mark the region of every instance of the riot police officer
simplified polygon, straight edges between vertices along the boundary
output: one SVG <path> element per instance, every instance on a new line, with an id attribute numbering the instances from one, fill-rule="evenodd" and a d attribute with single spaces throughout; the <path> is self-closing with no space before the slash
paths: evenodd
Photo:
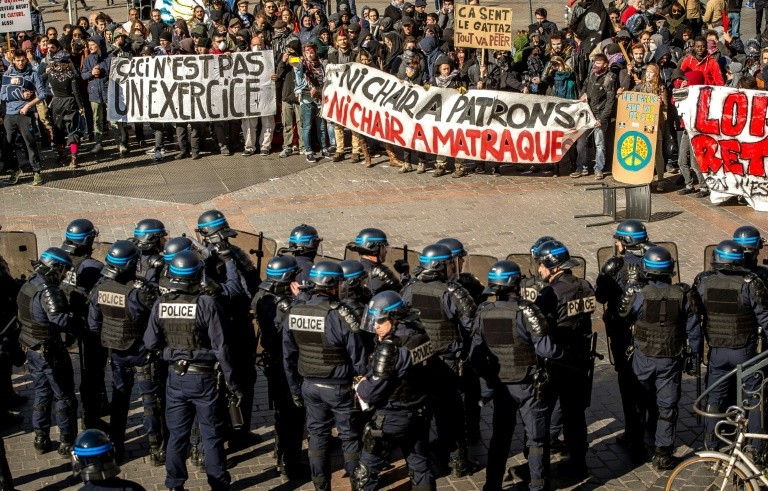
<path id="1" fill-rule="evenodd" d="M 351 478 L 353 491 L 371 491 L 378 488 L 379 472 L 385 467 L 387 458 L 393 448 L 400 447 L 408 466 L 413 490 L 429 491 L 435 489 L 435 480 L 429 463 L 429 385 L 432 379 L 430 371 L 432 350 L 428 336 L 418 323 L 418 313 L 411 312 L 396 292 L 384 291 L 373 297 L 368 305 L 362 320 L 363 330 L 376 335 L 376 347 L 366 376 L 360 380 L 356 387 L 357 394 L 362 403 L 375 411 L 373 418 L 366 426 L 363 435 L 364 446 L 360 461 Z"/>
<path id="2" fill-rule="evenodd" d="M 373 352 L 374 338 L 370 333 L 361 329 L 361 320 L 366 307 L 373 295 L 366 283 L 368 276 L 361 262 L 357 260 L 344 260 L 339 263 L 344 274 L 340 287 L 340 295 L 341 303 L 338 309 L 340 314 L 353 332 L 361 337 L 365 345 L 366 356 Z"/>
<path id="3" fill-rule="evenodd" d="M 168 268 L 171 290 L 161 295 L 153 307 L 143 341 L 148 350 L 162 350 L 164 358 L 170 366 L 166 396 L 166 421 L 169 431 L 166 461 L 166 484 L 168 488 L 181 490 L 188 477 L 185 461 L 192 421 L 196 415 L 205 449 L 205 464 L 209 487 L 214 490 L 228 490 L 232 478 L 227 471 L 224 447 L 225 418 L 221 392 L 217 387 L 216 363 L 220 369 L 227 387 L 235 401 L 243 397 L 234 380 L 230 351 L 225 339 L 222 307 L 209 296 L 201 293 L 199 284 L 204 265 L 200 256 L 194 251 L 181 251 L 174 256 Z"/>
<path id="4" fill-rule="evenodd" d="M 539 293 L 546 285 L 546 284 L 537 271 L 531 275 L 525 275 L 521 280 L 521 297 L 526 300 L 533 302 L 535 302 Z M 536 259 L 540 246 L 545 243 L 556 239 L 551 236 L 542 236 L 534 242 L 530 249 L 531 256 L 533 265 L 538 266 Z"/>
<path id="5" fill-rule="evenodd" d="M 536 303 L 545 315 L 552 329 L 551 335 L 555 343 L 563 349 L 565 356 L 560 360 L 551 362 L 550 374 L 553 396 L 559 398 L 562 411 L 563 432 L 570 459 L 559 466 L 559 473 L 580 479 L 588 474 L 585 457 L 588 448 L 585 412 L 589 404 L 588 396 L 591 392 L 591 376 L 594 360 L 592 350 L 592 315 L 596 307 L 595 293 L 589 282 L 573 275 L 571 271 L 578 263 L 572 259 L 566 245 L 556 240 L 542 243 L 537 252 L 538 273 L 547 284 L 539 293 Z"/>
<path id="6" fill-rule="evenodd" d="M 100 418 L 103 409 L 109 408 L 104 379 L 104 370 L 107 358 L 107 350 L 102 347 L 99 339 L 91 335 L 87 325 L 89 294 L 101 277 L 103 263 L 92 257 L 94 240 L 98 235 L 98 231 L 89 219 L 76 219 L 67 226 L 65 238 L 61 248 L 69 253 L 74 265 L 62 281 L 61 288 L 68 300 L 71 312 L 77 325 L 81 367 L 81 378 L 80 391 L 82 406 L 84 427 L 104 429 L 106 425 Z"/>
<path id="7" fill-rule="evenodd" d="M 251 306 L 258 324 L 261 342 L 266 359 L 265 368 L 268 384 L 269 397 L 274 406 L 275 452 L 278 473 L 289 478 L 309 476 L 308 468 L 301 461 L 301 454 L 305 416 L 305 409 L 294 404 L 283 367 L 282 330 L 283 319 L 291 304 L 299 293 L 298 277 L 300 270 L 297 259 L 291 255 L 272 257 L 266 266 L 266 277 L 253 299 Z"/>
<path id="8" fill-rule="evenodd" d="M 163 261 L 161 253 L 165 244 L 168 233 L 163 223 L 159 220 L 150 218 L 139 221 L 135 227 L 134 231 L 133 240 L 141 251 L 141 255 L 140 259 L 137 263 L 137 277 L 142 278 L 149 282 L 157 284 L 163 267 Z"/>
<path id="9" fill-rule="evenodd" d="M 113 443 L 104 432 L 96 429 L 87 429 L 79 434 L 75 440 L 72 450 L 73 472 L 81 477 L 84 483 L 79 491 L 98 491 L 119 489 L 126 491 L 145 491 L 144 487 L 135 482 L 119 478 L 120 468 L 115 460 L 115 451 Z"/>
<path id="10" fill-rule="evenodd" d="M 229 254 L 233 259 L 238 271 L 242 277 L 243 288 L 251 297 L 256 291 L 260 283 L 259 273 L 253 263 L 245 252 L 237 246 L 229 243 L 229 238 L 233 238 L 238 235 L 236 231 L 231 229 L 224 214 L 217 210 L 209 210 L 199 216 L 195 232 L 210 254 L 202 253 L 206 263 L 206 275 L 223 284 L 226 276 L 223 257 Z"/>
<path id="11" fill-rule="evenodd" d="M 467 427 L 467 438 L 469 442 L 480 442 L 480 410 L 481 390 L 479 378 L 476 372 L 467 360 L 464 367 L 461 379 L 461 390 L 463 397 L 465 416 L 465 420 Z M 451 251 L 452 259 L 456 264 L 455 280 L 469 293 L 477 306 L 487 300 L 488 296 L 485 292 L 485 288 L 478 278 L 472 273 L 463 271 L 465 260 L 468 254 L 462 242 L 454 238 L 444 238 L 436 243 L 447 246 Z M 471 341 L 467 332 L 464 341 L 465 351 L 468 351 Z"/>
<path id="12" fill-rule="evenodd" d="M 243 447 L 249 444 L 254 435 L 250 433 L 253 401 L 256 378 L 255 358 L 257 341 L 250 317 L 250 305 L 251 297 L 257 290 L 260 283 L 259 273 L 246 253 L 236 246 L 229 243 L 229 238 L 237 237 L 237 232 L 230 227 L 223 213 L 217 210 L 209 210 L 199 216 L 196 232 L 206 247 L 209 254 L 205 261 L 204 278 L 225 285 L 234 265 L 240 276 L 242 288 L 241 293 L 232 292 L 224 298 L 219 298 L 225 309 L 225 328 L 228 338 L 234 366 L 237 385 L 242 392 L 242 406 L 249 409 L 242 412 L 242 422 L 232 422 L 232 431 L 229 437 L 230 447 Z"/>
<path id="13" fill-rule="evenodd" d="M 700 354 L 703 348 L 698 319 L 696 293 L 686 284 L 670 284 L 674 271 L 674 261 L 669 251 L 662 247 L 652 246 L 643 254 L 641 270 L 644 282 L 638 283 L 630 280 L 619 307 L 619 314 L 630 324 L 635 324 L 631 365 L 639 384 L 640 398 L 655 402 L 658 408 L 658 421 L 655 434 L 655 452 L 652 463 L 657 470 L 669 470 L 676 466 L 676 460 L 673 456 L 675 432 L 686 339 L 693 353 Z M 637 440 L 632 445 L 642 445 L 642 434 L 632 434 Z"/>
<path id="14" fill-rule="evenodd" d="M 556 359 L 562 357 L 562 352 L 553 342 L 549 334 L 549 324 L 535 304 L 520 298 L 521 269 L 514 261 L 498 261 L 491 266 L 488 275 L 488 285 L 485 292 L 496 296 L 496 301 L 483 303 L 478 309 L 475 319 L 470 351 L 470 359 L 474 367 L 493 391 L 494 411 L 485 490 L 501 489 L 505 466 L 519 409 L 525 429 L 531 490 L 547 489 L 549 458 L 547 447 L 549 440 L 546 402 L 543 393 L 546 376 L 539 359 Z"/>
<path id="15" fill-rule="evenodd" d="M 347 244 L 347 249 L 351 250 L 360 254 L 360 261 L 364 268 L 368 274 L 368 287 L 374 295 L 382 291 L 399 291 L 402 287 L 401 282 L 397 275 L 387 267 L 384 263 L 386 259 L 388 243 L 387 236 L 382 230 L 374 228 L 367 228 L 360 231 L 354 241 L 356 242 Z"/>
<path id="16" fill-rule="evenodd" d="M 618 312 L 620 302 L 629 280 L 631 267 L 637 272 L 641 268 L 643 255 L 646 249 L 651 246 L 645 225 L 637 220 L 624 220 L 617 227 L 613 236 L 615 255 L 607 260 L 603 265 L 597 278 L 595 294 L 597 301 L 605 305 L 603 319 L 615 369 L 617 373 L 625 425 L 625 435 L 616 440 L 629 449 L 631 461 L 638 464 L 645 462 L 647 456 L 643 440 L 642 415 L 638 406 L 637 383 L 627 351 L 632 345 L 631 325 Z"/>
<path id="17" fill-rule="evenodd" d="M 104 278 L 91 293 L 88 322 L 91 333 L 100 338 L 103 347 L 110 350 L 110 361 L 112 372 L 112 398 L 110 412 L 110 434 L 115 447 L 115 453 L 118 463 L 122 460 L 129 407 L 136 372 L 139 372 L 138 386 L 144 408 L 144 429 L 149 440 L 151 464 L 157 466 L 164 464 L 163 411 L 160 384 L 146 375 L 146 367 L 152 363 L 154 354 L 148 351 L 142 340 L 148 321 L 149 314 L 159 294 L 157 286 L 137 276 L 136 269 L 142 253 L 132 241 L 118 240 L 110 247 L 106 256 L 106 264 L 102 272 Z"/>
<path id="18" fill-rule="evenodd" d="M 764 282 L 768 281 L 768 269 L 760 264 L 758 260 L 759 256 L 759 251 L 764 247 L 764 240 L 756 227 L 748 225 L 739 227 L 734 231 L 733 240 L 739 244 L 744 248 L 744 266 L 751 271 L 759 276 Z"/>
<path id="19" fill-rule="evenodd" d="M 308 287 L 309 283 L 309 273 L 317 255 L 318 249 L 323 239 L 319 235 L 317 229 L 310 225 L 302 224 L 293 228 L 290 234 L 288 242 L 288 247 L 279 251 L 278 254 L 288 253 L 293 255 L 296 259 L 300 272 L 297 280 L 300 286 Z"/>
<path id="20" fill-rule="evenodd" d="M 759 277 L 744 266 L 745 249 L 734 240 L 726 240 L 719 243 L 713 253 L 712 264 L 713 270 L 700 273 L 694 281 L 694 286 L 702 300 L 704 334 L 709 345 L 707 380 L 708 386 L 712 386 L 718 379 L 740 364 L 755 356 L 759 337 L 766 336 L 759 327 L 768 325 L 768 289 Z M 707 412 L 720 414 L 731 403 L 729 394 L 734 394 L 737 389 L 735 377 L 727 383 L 718 384 L 709 394 Z M 745 399 L 748 405 L 754 405 L 760 398 L 762 378 L 754 374 L 743 381 Z M 709 449 L 718 449 L 720 440 L 714 434 L 716 418 L 705 418 L 705 446 Z M 749 432 L 760 433 L 760 410 L 751 410 L 749 414 Z"/>
<path id="21" fill-rule="evenodd" d="M 468 254 L 462 242 L 454 238 L 445 238 L 438 241 L 437 244 L 445 245 L 451 250 L 452 258 L 456 263 L 456 281 L 464 287 L 470 294 L 477 305 L 487 300 L 487 296 L 484 292 L 485 288 L 477 277 L 473 274 L 469 272 L 463 271 L 465 260 Z"/>
<path id="22" fill-rule="evenodd" d="M 35 388 L 32 419 L 32 425 L 35 433 L 34 448 L 40 454 L 50 450 L 51 405 L 55 403 L 55 414 L 60 432 L 59 454 L 67 459 L 77 431 L 77 402 L 74 386 L 74 375 L 71 360 L 63 337 L 71 335 L 72 329 L 68 303 L 59 286 L 66 273 L 73 265 L 68 253 L 56 246 L 45 250 L 33 266 L 35 272 L 21 288 L 17 297 L 18 319 L 21 326 L 20 341 L 27 349 L 28 368 Z"/>
<path id="23" fill-rule="evenodd" d="M 309 441 L 309 457 L 312 480 L 317 491 L 330 489 L 330 457 L 327 453 L 328 446 L 334 421 L 342 443 L 345 471 L 351 476 L 359 460 L 360 442 L 359 411 L 355 408 L 351 385 L 353 376 L 365 374 L 366 364 L 364 346 L 360 337 L 351 332 L 338 311 L 339 303 L 338 297 L 339 285 L 343 278 L 343 271 L 339 264 L 323 260 L 314 265 L 309 275 L 311 288 L 307 302 L 296 302 L 289 310 L 284 318 L 283 332 L 284 367 L 287 374 L 289 388 L 296 404 L 306 406 Z"/>
<path id="24" fill-rule="evenodd" d="M 452 280 L 456 274 L 456 264 L 452 259 L 451 251 L 445 245 L 433 244 L 424 249 L 420 257 L 420 269 L 413 279 L 403 290 L 402 297 L 406 304 L 420 312 L 422 322 L 440 363 L 436 363 L 438 374 L 433 387 L 435 400 L 435 419 L 438 436 L 438 453 L 450 452 L 449 466 L 454 477 L 460 477 L 473 472 L 474 463 L 469 460 L 467 453 L 467 439 L 460 380 L 466 355 L 464 341 L 471 329 L 476 306 L 470 294 L 458 283 Z M 445 455 L 439 455 L 441 462 L 445 459 Z"/>

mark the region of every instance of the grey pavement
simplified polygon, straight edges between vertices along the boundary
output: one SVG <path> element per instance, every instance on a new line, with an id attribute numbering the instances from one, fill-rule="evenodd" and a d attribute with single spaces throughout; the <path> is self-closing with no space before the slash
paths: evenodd
<path id="1" fill-rule="evenodd" d="M 111 241 L 130 236 L 136 221 L 150 216 L 162 219 L 173 235 L 192 232 L 200 212 L 214 207 L 224 211 L 233 227 L 250 232 L 262 231 L 283 246 L 293 225 L 309 222 L 320 230 L 326 255 L 343 256 L 345 246 L 361 228 L 376 226 L 386 230 L 393 245 L 407 244 L 417 250 L 447 235 L 460 239 L 472 253 L 504 257 L 508 252 L 524 252 L 541 235 L 554 235 L 587 260 L 587 278 L 593 281 L 597 273 L 595 250 L 611 244 L 612 225 L 586 229 L 585 225 L 600 219 L 573 219 L 573 215 L 601 210 L 600 193 L 573 186 L 575 180 L 520 173 L 510 177 L 471 176 L 462 179 L 432 178 L 432 174 L 400 174 L 382 163 L 371 169 L 345 162 L 303 166 L 298 157 L 278 161 L 277 157 L 208 156 L 205 162 L 213 172 L 234 166 L 282 168 L 266 178 L 253 178 L 198 199 L 176 199 L 165 190 L 173 186 L 173 174 L 154 180 L 145 176 L 161 174 L 147 155 L 134 156 L 129 166 L 117 161 L 89 162 L 74 174 L 51 168 L 55 157 L 50 151 L 44 154 L 48 184 L 38 188 L 25 184 L 0 189 L 0 222 L 5 230 L 24 230 L 36 233 L 40 250 L 60 243 L 66 224 L 75 217 L 89 217 L 100 228 L 100 240 Z M 717 207 L 706 201 L 670 193 L 653 194 L 653 217 L 648 227 L 652 240 L 677 242 L 682 279 L 688 283 L 703 266 L 703 247 L 727 237 L 738 226 L 749 222 L 768 232 L 768 216 L 731 202 Z M 664 479 L 648 465 L 634 467 L 628 464 L 628 455 L 614 441 L 623 426 L 615 373 L 606 359 L 596 367 L 592 404 L 587 413 L 591 445 L 588 460 L 592 476 L 584 483 L 554 482 L 561 489 L 648 489 Z M 252 429 L 263 441 L 230 456 L 234 489 L 312 489 L 307 483 L 282 482 L 274 471 L 272 414 L 267 405 L 264 377 L 259 377 Z M 31 403 L 20 409 L 26 420 L 18 427 L 3 432 L 17 489 L 77 489 L 67 461 L 54 453 L 37 456 L 33 450 L 30 419 Z M 139 481 L 148 489 L 163 489 L 164 469 L 148 466 L 146 441 L 140 434 L 140 398 L 135 394 L 128 426 L 128 460 L 123 466 L 123 477 Z M 701 433 L 690 410 L 694 392 L 694 381 L 685 377 L 677 433 L 678 455 L 685 455 L 701 443 Z M 466 490 L 482 488 L 484 471 L 465 479 L 439 478 L 438 489 Z M 184 176 L 191 192 L 209 193 L 215 182 L 197 167 Z M 492 407 L 482 410 L 482 444 L 471 448 L 471 454 L 483 463 L 487 453 Z M 408 489 L 404 464 L 400 459 L 384 477 L 387 489 Z M 20 392 L 32 396 L 31 379 L 23 367 L 14 371 L 14 383 Z M 519 427 L 509 456 L 509 466 L 524 462 Z M 204 473 L 190 472 L 189 489 L 207 489 Z M 337 454 L 333 486 L 348 489 L 342 478 Z M 560 20 L 561 5 L 545 3 L 554 21 Z M 109 189 L 108 183 L 131 179 L 122 190 Z M 104 8 L 109 13 L 124 12 L 124 6 Z M 601 332 L 600 351 L 606 353 L 605 339 Z M 510 483 L 508 489 L 525 489 L 520 484 Z M 600 331 L 599 311 L 595 317 L 595 328 Z M 741 24 L 751 25 L 748 11 Z M 675 176 L 667 176 L 671 188 Z M 259 176 L 269 170 L 255 169 Z M 99 188 L 96 178 L 106 183 Z M 162 197 L 153 201 L 145 196 Z"/>

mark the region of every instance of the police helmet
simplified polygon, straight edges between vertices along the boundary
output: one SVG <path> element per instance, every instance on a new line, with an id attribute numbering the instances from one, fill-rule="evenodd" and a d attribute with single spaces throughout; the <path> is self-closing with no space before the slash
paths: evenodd
<path id="1" fill-rule="evenodd" d="M 722 240 L 717 246 L 713 252 L 712 263 L 716 268 L 724 266 L 744 266 L 745 250 L 736 240 Z"/>
<path id="2" fill-rule="evenodd" d="M 410 311 L 406 304 L 398 293 L 394 291 L 385 291 L 377 294 L 370 300 L 361 320 L 361 328 L 366 331 L 375 333 L 375 327 L 376 323 L 386 320 L 401 320 L 407 317 Z"/>
<path id="3" fill-rule="evenodd" d="M 759 231 L 756 227 L 747 225 L 737 228 L 733 235 L 733 240 L 743 247 L 745 252 L 754 256 L 756 256 L 757 251 L 763 248 L 763 240 Z"/>
<path id="4" fill-rule="evenodd" d="M 168 235 L 165 225 L 160 220 L 154 219 L 145 219 L 138 222 L 134 230 L 134 238 L 142 251 L 152 247 L 159 247 L 162 239 Z"/>
<path id="5" fill-rule="evenodd" d="M 107 266 L 117 271 L 122 271 L 135 270 L 137 262 L 141 256 L 141 252 L 135 243 L 129 240 L 118 240 L 110 246 L 105 258 Z"/>
<path id="6" fill-rule="evenodd" d="M 300 269 L 294 256 L 275 256 L 270 259 L 266 267 L 266 280 L 274 283 L 281 284 L 289 283 L 294 280 L 297 275 L 300 271 Z"/>
<path id="7" fill-rule="evenodd" d="M 613 237 L 627 247 L 635 247 L 648 241 L 648 235 L 646 227 L 640 220 L 629 219 L 621 222 L 618 226 Z"/>
<path id="8" fill-rule="evenodd" d="M 419 259 L 421 268 L 425 271 L 433 272 L 444 271 L 452 258 L 452 252 L 446 245 L 438 244 L 433 244 L 426 247 L 422 252 Z"/>
<path id="9" fill-rule="evenodd" d="M 453 238 L 444 238 L 436 243 L 447 246 L 450 250 L 453 258 L 464 257 L 468 255 L 467 251 L 465 250 L 462 242 L 457 239 Z"/>
<path id="10" fill-rule="evenodd" d="M 363 255 L 379 255 L 382 249 L 389 245 L 386 233 L 379 229 L 375 228 L 367 228 L 360 231 L 357 236 L 353 245 L 347 247 Z"/>
<path id="11" fill-rule="evenodd" d="M 68 224 L 65 234 L 65 239 L 61 248 L 71 254 L 75 254 L 77 250 L 84 248 L 91 249 L 94 241 L 98 235 L 98 231 L 90 220 L 84 219 L 76 219 Z"/>
<path id="12" fill-rule="evenodd" d="M 339 263 L 343 271 L 344 277 L 344 282 L 351 286 L 357 286 L 368 277 L 368 275 L 361 262 L 357 260 L 344 260 Z"/>
<path id="13" fill-rule="evenodd" d="M 541 245 L 547 242 L 557 240 L 551 236 L 542 236 L 534 242 L 530 249 L 530 252 L 535 258 L 538 253 L 539 249 Z"/>
<path id="14" fill-rule="evenodd" d="M 331 289 L 338 286 L 343 279 L 344 273 L 341 266 L 337 263 L 330 261 L 321 261 L 313 265 L 313 266 L 309 273 L 309 281 L 314 289 L 322 290 Z"/>
<path id="15" fill-rule="evenodd" d="M 214 244 L 225 240 L 230 237 L 237 237 L 237 232 L 231 229 L 223 213 L 217 210 L 210 210 L 205 212 L 198 217 L 198 223 L 195 232 L 201 236 L 205 242 Z"/>
<path id="16" fill-rule="evenodd" d="M 193 250 L 193 242 L 190 238 L 181 236 L 173 238 L 167 241 L 164 247 L 162 255 L 165 262 L 169 263 L 178 252 Z"/>
<path id="17" fill-rule="evenodd" d="M 72 450 L 74 472 L 79 473 L 84 481 L 101 481 L 117 476 L 120 472 L 120 468 L 116 463 L 114 445 L 103 431 L 95 429 L 86 429 L 76 437 Z"/>
<path id="18" fill-rule="evenodd" d="M 73 265 L 70 255 L 66 251 L 61 248 L 55 247 L 50 247 L 43 252 L 38 260 L 33 265 L 34 271 L 51 279 L 61 279 L 66 271 L 70 269 Z"/>
<path id="19" fill-rule="evenodd" d="M 314 227 L 306 224 L 302 224 L 297 226 L 291 231 L 288 243 L 290 251 L 299 254 L 309 252 L 316 252 L 323 239 L 319 237 L 317 229 Z"/>
<path id="20" fill-rule="evenodd" d="M 513 261 L 507 260 L 502 260 L 494 263 L 489 270 L 487 277 L 488 281 L 488 285 L 483 292 L 485 294 L 496 294 L 501 291 L 513 288 L 518 287 L 521 279 L 521 270 L 518 264 Z"/>
<path id="21" fill-rule="evenodd" d="M 182 251 L 175 254 L 171 261 L 167 270 L 166 274 L 171 280 L 191 281 L 195 281 L 199 279 L 204 266 L 204 262 L 198 253 L 190 250 L 188 251 Z"/>
<path id="22" fill-rule="evenodd" d="M 642 261 L 642 270 L 647 277 L 672 277 L 675 273 L 675 262 L 671 254 L 666 248 L 659 246 L 652 246 L 645 251 Z"/>
<path id="23" fill-rule="evenodd" d="M 578 262 L 572 259 L 567 248 L 562 242 L 556 240 L 552 240 L 539 245 L 535 258 L 537 263 L 542 264 L 549 270 L 556 268 L 563 269 L 570 269 L 578 265 Z"/>

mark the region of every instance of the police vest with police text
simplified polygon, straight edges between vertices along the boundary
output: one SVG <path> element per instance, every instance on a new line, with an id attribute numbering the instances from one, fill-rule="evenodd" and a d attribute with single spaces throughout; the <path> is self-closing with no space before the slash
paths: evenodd
<path id="1" fill-rule="evenodd" d="M 336 367 L 348 362 L 349 357 L 345 347 L 332 346 L 328 341 L 325 334 L 325 322 L 328 315 L 334 309 L 327 300 L 319 304 L 300 303 L 292 307 L 288 314 L 288 326 L 299 348 L 298 371 L 301 377 L 328 378 Z"/>
<path id="2" fill-rule="evenodd" d="M 448 318 L 443 307 L 443 296 L 447 290 L 447 284 L 441 281 L 424 282 L 417 281 L 412 284 L 411 290 L 412 296 L 411 306 L 419 311 L 422 324 L 432 344 L 434 351 L 438 353 L 445 350 L 450 344 L 461 339 L 458 327 L 455 322 Z"/>
<path id="3" fill-rule="evenodd" d="M 504 384 L 521 382 L 528 372 L 529 367 L 536 365 L 537 361 L 535 350 L 533 346 L 522 342 L 517 331 L 517 317 L 521 307 L 515 299 L 507 301 L 498 301 L 484 304 L 478 313 L 478 322 L 488 349 L 498 359 L 499 369 L 498 378 Z"/>
<path id="4" fill-rule="evenodd" d="M 44 342 L 52 339 L 53 335 L 48 322 L 42 323 L 37 321 L 33 316 L 32 309 L 34 296 L 46 288 L 46 284 L 40 284 L 36 285 L 27 281 L 21 288 L 17 297 L 17 307 L 18 305 L 17 317 L 21 327 L 19 339 L 23 345 L 29 348 L 33 348 Z"/>
<path id="5" fill-rule="evenodd" d="M 558 277 L 551 285 L 556 294 L 558 300 L 557 309 L 557 327 L 569 329 L 585 334 L 590 334 L 592 326 L 591 317 L 596 309 L 596 299 L 594 291 L 587 281 L 566 272 Z"/>
<path id="6" fill-rule="evenodd" d="M 644 300 L 642 312 L 635 323 L 634 337 L 639 349 L 645 356 L 657 358 L 672 358 L 680 356 L 684 346 L 686 337 L 685 328 L 687 317 L 684 307 L 685 297 L 685 290 L 679 285 L 668 285 L 662 288 L 651 285 L 645 285 L 641 290 Z"/>
<path id="7" fill-rule="evenodd" d="M 702 280 L 703 291 L 702 298 L 706 313 L 705 334 L 710 347 L 723 348 L 740 348 L 745 346 L 751 336 L 756 334 L 758 330 L 758 322 L 754 312 L 741 303 L 741 290 L 746 281 L 754 276 L 750 275 L 746 277 L 742 274 L 712 274 Z"/>
<path id="8" fill-rule="evenodd" d="M 424 402 L 429 395 L 431 379 L 428 373 L 428 360 L 433 354 L 432 345 L 428 336 L 422 332 L 402 336 L 398 336 L 398 345 L 408 349 L 411 364 L 400 384 L 390 397 L 389 401 L 399 401 L 406 407 L 416 406 Z"/>
<path id="9" fill-rule="evenodd" d="M 165 335 L 166 342 L 169 348 L 177 350 L 211 349 L 211 342 L 206 329 L 199 327 L 196 321 L 199 295 L 174 290 L 159 296 L 157 314 L 160 325 Z"/>
<path id="10" fill-rule="evenodd" d="M 129 295 L 134 289 L 134 282 L 123 284 L 111 279 L 106 279 L 96 291 L 97 301 L 103 316 L 101 334 L 101 342 L 104 347 L 116 350 L 126 350 L 136 341 L 142 337 L 145 326 L 138 325 L 129 317 L 128 308 Z"/>

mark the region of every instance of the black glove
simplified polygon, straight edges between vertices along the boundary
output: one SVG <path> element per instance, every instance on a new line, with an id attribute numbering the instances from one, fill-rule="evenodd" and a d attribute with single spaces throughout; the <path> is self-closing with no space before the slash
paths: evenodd
<path id="1" fill-rule="evenodd" d="M 227 241 L 221 241 L 214 245 L 213 251 L 215 251 L 216 255 L 220 257 L 223 261 L 231 260 L 231 250 Z"/>
<path id="2" fill-rule="evenodd" d="M 232 390 L 230 396 L 231 400 L 234 404 L 236 407 L 240 407 L 241 404 L 243 399 L 243 394 L 241 390 L 237 389 L 233 391 Z"/>
<path id="3" fill-rule="evenodd" d="M 620 257 L 610 257 L 606 262 L 601 269 L 601 273 L 608 276 L 613 277 L 620 271 L 624 264 L 624 259 Z"/>
<path id="4" fill-rule="evenodd" d="M 642 272 L 641 268 L 637 265 L 632 264 L 628 268 L 628 278 L 627 283 L 629 284 L 640 283 L 642 279 Z"/>
<path id="5" fill-rule="evenodd" d="M 403 259 L 399 259 L 394 262 L 394 268 L 397 273 L 402 274 L 406 274 L 409 272 L 410 268 L 408 263 Z"/>
<path id="6" fill-rule="evenodd" d="M 294 404 L 299 408 L 303 408 L 305 405 L 303 398 L 299 395 L 294 395 L 292 396 Z"/>

